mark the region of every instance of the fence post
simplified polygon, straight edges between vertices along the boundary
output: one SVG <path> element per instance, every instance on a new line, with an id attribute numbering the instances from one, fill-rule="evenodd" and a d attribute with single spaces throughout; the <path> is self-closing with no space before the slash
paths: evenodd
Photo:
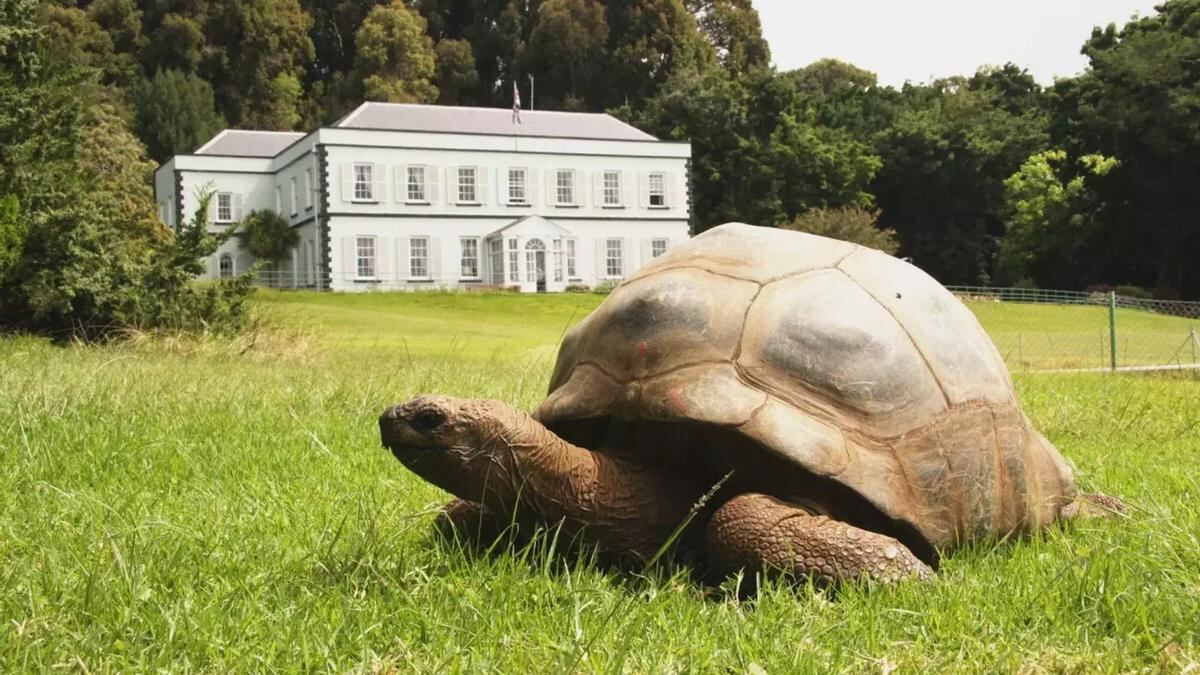
<path id="1" fill-rule="evenodd" d="M 1116 314 L 1117 304 L 1115 291 L 1110 291 L 1109 306 L 1110 350 L 1111 348 L 1110 360 L 1111 370 L 1115 372 L 1117 369 L 1117 341 Z"/>

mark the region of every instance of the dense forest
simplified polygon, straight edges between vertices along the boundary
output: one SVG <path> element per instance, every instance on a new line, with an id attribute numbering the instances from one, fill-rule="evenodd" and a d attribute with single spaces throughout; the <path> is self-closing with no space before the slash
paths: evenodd
<path id="1" fill-rule="evenodd" d="M 693 143 L 692 192 L 697 231 L 729 220 L 798 228 L 848 217 L 894 233 L 900 252 L 945 283 L 1036 286 L 1069 290 L 1126 283 L 1167 298 L 1200 296 L 1200 0 L 1166 0 L 1152 16 L 1096 29 L 1081 48 L 1091 64 L 1083 74 L 1044 86 L 1014 65 L 985 66 L 975 73 L 896 88 L 879 85 L 871 71 L 828 59 L 788 72 L 774 68 L 752 0 L 88 0 L 57 2 L 0 0 L 0 292 L 25 283 L 57 255 L 171 237 L 153 219 L 147 178 L 154 162 L 196 148 L 222 127 L 304 131 L 337 119 L 364 100 L 508 107 L 514 81 L 530 108 L 530 77 L 536 81 L 536 109 L 608 111 L 664 139 L 687 139 Z M 113 225 L 85 246 L 41 254 L 48 203 L 60 204 L 57 223 L 95 216 Z M 66 190 L 63 174 L 78 176 L 87 209 L 46 193 Z"/>

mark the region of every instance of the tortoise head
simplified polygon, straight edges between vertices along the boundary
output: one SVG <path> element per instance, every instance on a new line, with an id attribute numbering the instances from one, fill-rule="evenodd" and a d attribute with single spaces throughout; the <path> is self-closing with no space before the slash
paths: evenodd
<path id="1" fill-rule="evenodd" d="M 426 395 L 387 408 L 379 418 L 381 441 L 402 464 L 422 478 L 464 499 L 481 502 L 486 493 L 509 493 L 511 448 L 508 440 L 519 436 L 521 422 L 526 416 L 500 402 Z"/>

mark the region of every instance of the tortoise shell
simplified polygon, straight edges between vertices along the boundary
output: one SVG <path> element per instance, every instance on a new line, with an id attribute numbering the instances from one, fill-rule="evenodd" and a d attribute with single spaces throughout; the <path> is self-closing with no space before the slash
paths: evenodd
<path id="1" fill-rule="evenodd" d="M 784 230 L 733 223 L 713 228 L 657 258 L 615 289 L 599 308 L 564 336 L 547 397 L 534 416 L 554 430 L 585 419 L 684 424 L 736 434 L 807 474 L 850 488 L 889 518 L 913 526 L 928 543 L 945 548 L 984 534 L 1039 528 L 1055 519 L 1061 506 L 1076 494 L 1071 470 L 1057 450 L 1035 430 L 1020 409 L 1006 365 L 976 318 L 958 299 L 922 270 L 882 252 L 841 241 Z"/>

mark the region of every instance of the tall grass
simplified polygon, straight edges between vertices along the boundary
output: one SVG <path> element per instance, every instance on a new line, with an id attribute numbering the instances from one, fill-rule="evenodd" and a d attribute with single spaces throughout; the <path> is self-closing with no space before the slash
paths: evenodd
<path id="1" fill-rule="evenodd" d="M 738 599 L 736 579 L 717 589 L 696 585 L 682 569 L 622 575 L 566 548 L 549 533 L 529 547 L 480 556 L 432 536 L 428 525 L 446 495 L 413 476 L 379 447 L 375 418 L 386 405 L 422 391 L 497 398 L 531 409 L 542 397 L 559 334 L 586 313 L 591 296 L 528 299 L 510 296 L 384 296 L 357 298 L 295 295 L 265 296 L 265 308 L 290 330 L 262 338 L 249 348 L 222 343 L 61 348 L 34 339 L 0 339 L 0 670 L 175 671 L 319 670 L 663 672 L 994 671 L 1061 672 L 1195 669 L 1200 658 L 1200 381 L 1186 377 L 1026 375 L 1017 380 L 1028 413 L 1076 465 L 1084 487 L 1120 495 L 1134 507 L 1129 521 L 1091 521 L 1018 540 L 981 542 L 946 559 L 935 581 L 886 587 L 848 586 L 834 592 L 768 582 L 753 601 Z M 442 327 L 438 338 L 423 333 L 432 322 Z"/>

